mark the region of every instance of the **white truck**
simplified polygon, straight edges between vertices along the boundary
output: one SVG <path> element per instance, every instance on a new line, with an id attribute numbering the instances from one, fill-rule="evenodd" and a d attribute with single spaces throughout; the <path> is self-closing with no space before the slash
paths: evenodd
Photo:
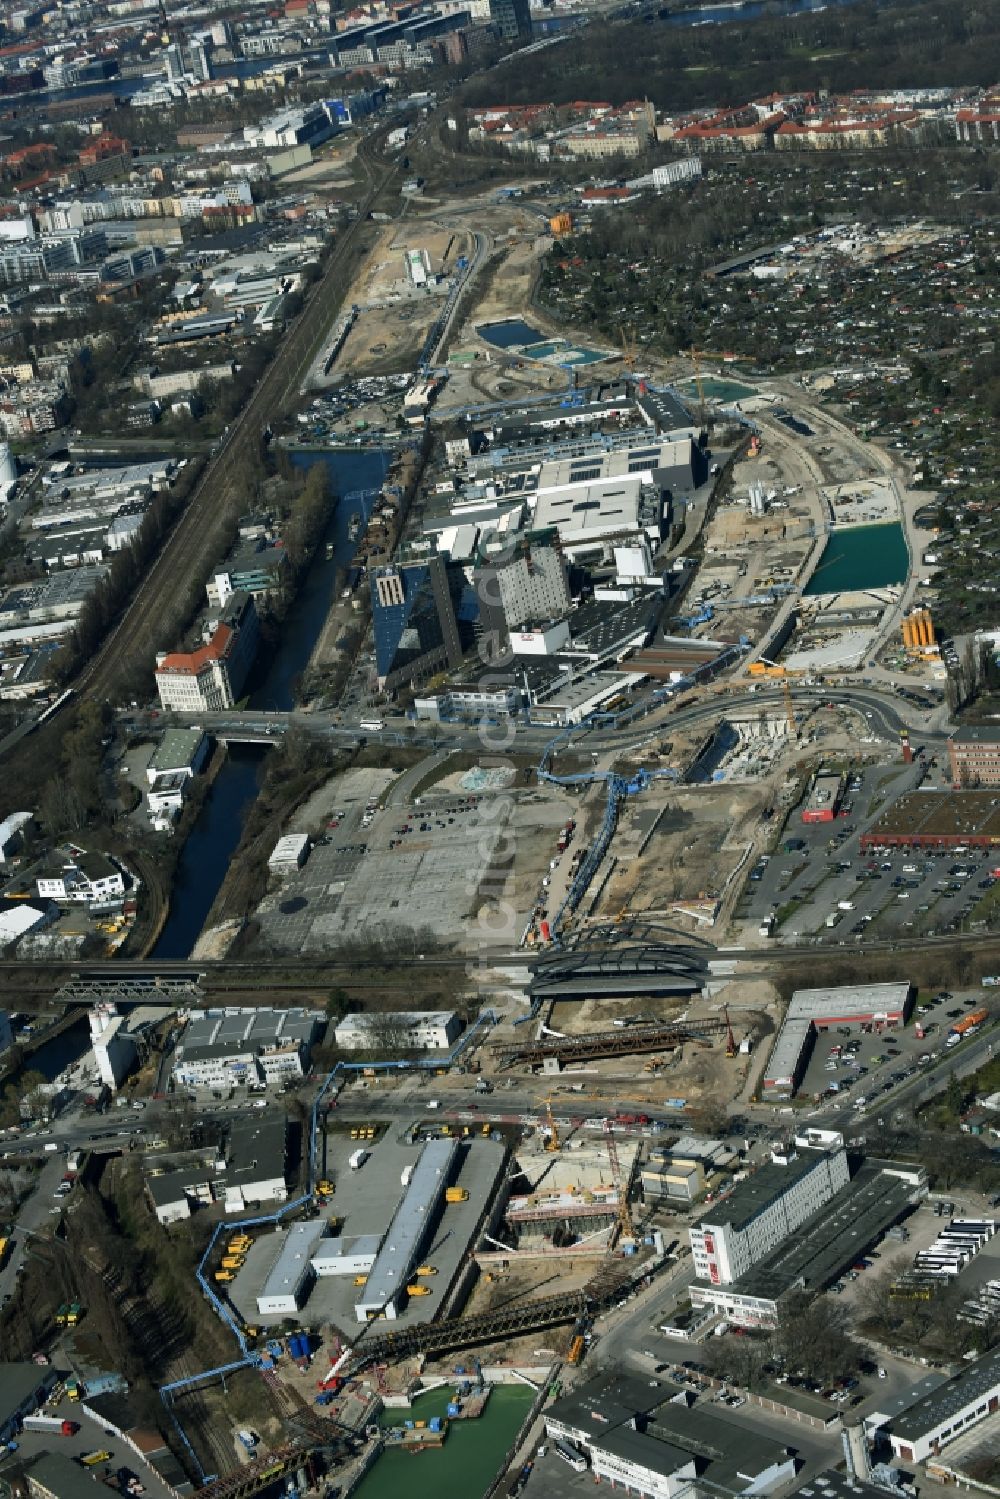
<path id="1" fill-rule="evenodd" d="M 365 1149 L 358 1149 L 352 1153 L 349 1159 L 349 1166 L 351 1170 L 359 1170 L 368 1158 L 369 1152 Z"/>

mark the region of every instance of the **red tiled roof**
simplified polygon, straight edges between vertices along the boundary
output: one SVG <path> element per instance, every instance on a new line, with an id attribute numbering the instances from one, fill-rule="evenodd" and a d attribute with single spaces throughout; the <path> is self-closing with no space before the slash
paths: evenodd
<path id="1" fill-rule="evenodd" d="M 228 653 L 234 638 L 234 631 L 226 624 L 219 624 L 210 641 L 205 645 L 189 653 L 169 653 L 155 670 L 173 673 L 195 675 L 209 662 L 223 659 Z"/>

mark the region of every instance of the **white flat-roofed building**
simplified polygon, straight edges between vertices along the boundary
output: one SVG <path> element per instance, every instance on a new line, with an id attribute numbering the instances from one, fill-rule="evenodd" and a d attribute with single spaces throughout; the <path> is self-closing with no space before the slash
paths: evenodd
<path id="1" fill-rule="evenodd" d="M 376 1260 L 381 1243 L 381 1236 L 376 1233 L 352 1237 L 344 1236 L 323 1239 L 318 1246 L 311 1262 L 317 1278 L 366 1274 L 370 1272 Z"/>
<path id="2" fill-rule="evenodd" d="M 729 1284 L 742 1277 L 849 1183 L 849 1169 L 845 1150 L 828 1153 L 811 1151 L 804 1156 L 772 1154 L 772 1158 L 688 1230 L 696 1276 L 714 1285 Z"/>
<path id="3" fill-rule="evenodd" d="M 284 1010 L 233 1008 L 213 1009 L 197 1013 L 190 1020 L 176 1048 L 173 1072 L 174 1084 L 187 1087 L 226 1088 L 243 1083 L 274 1083 L 304 1074 L 309 1061 L 312 1045 L 323 1019 L 315 1012 L 299 1008 Z"/>
<path id="4" fill-rule="evenodd" d="M 792 1095 L 799 1083 L 815 1034 L 842 1025 L 869 1025 L 878 1030 L 903 1024 L 907 1016 L 912 996 L 912 986 L 906 982 L 800 990 L 794 992 L 772 1049 L 763 1078 L 763 1088 L 767 1093 Z"/>
<path id="5" fill-rule="evenodd" d="M 446 1190 L 458 1150 L 458 1141 L 451 1139 L 432 1140 L 424 1146 L 402 1198 L 394 1214 L 355 1310 L 357 1321 L 363 1322 L 380 1313 L 389 1319 L 395 1319 L 405 1299 L 406 1287 L 424 1249 L 430 1226 Z"/>
<path id="6" fill-rule="evenodd" d="M 209 740 L 202 729 L 168 729 L 160 743 L 153 752 L 146 770 L 146 778 L 149 785 L 154 786 L 161 777 L 173 777 L 179 774 L 189 778 L 200 770 L 208 754 Z"/>
<path id="7" fill-rule="evenodd" d="M 274 1237 L 279 1243 L 277 1256 L 257 1299 L 258 1312 L 262 1315 L 295 1316 L 306 1300 L 315 1278 L 311 1261 L 318 1245 L 327 1232 L 326 1222 L 308 1222 L 294 1224 L 286 1231 L 276 1233 Z"/>
<path id="8" fill-rule="evenodd" d="M 280 875 L 292 874 L 303 867 L 309 854 L 310 844 L 309 836 L 303 833 L 283 835 L 278 841 L 268 860 L 268 867 L 271 872 Z"/>
<path id="9" fill-rule="evenodd" d="M 366 1050 L 381 1044 L 396 1050 L 446 1050 L 462 1032 L 462 1021 L 455 1011 L 389 1012 L 347 1015 L 335 1028 L 335 1044 L 343 1050 Z"/>
<path id="10" fill-rule="evenodd" d="M 648 534 L 658 545 L 662 535 L 664 501 L 659 487 L 649 485 L 638 476 L 578 483 L 539 494 L 535 502 L 533 530 L 557 529 L 564 550 L 571 552 L 599 546 L 608 541 Z"/>

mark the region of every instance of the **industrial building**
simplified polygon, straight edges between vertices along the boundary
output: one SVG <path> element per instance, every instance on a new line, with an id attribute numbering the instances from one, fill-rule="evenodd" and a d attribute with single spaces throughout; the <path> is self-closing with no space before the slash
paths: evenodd
<path id="1" fill-rule="evenodd" d="M 676 1499 L 679 1495 L 699 1491 L 699 1479 L 708 1492 L 737 1495 L 766 1494 L 786 1484 L 795 1474 L 795 1458 L 784 1443 L 732 1418 L 722 1422 L 709 1411 L 673 1402 L 672 1389 L 625 1376 L 602 1374 L 545 1407 L 544 1416 L 546 1435 L 585 1454 L 596 1481 L 605 1481 L 640 1499 Z"/>
<path id="2" fill-rule="evenodd" d="M 369 1273 L 362 1297 L 355 1304 L 357 1321 L 364 1322 L 379 1314 L 393 1320 L 405 1303 L 406 1287 L 424 1249 L 435 1214 L 443 1202 L 458 1149 L 458 1142 L 453 1139 L 430 1140 L 423 1148 L 387 1230 L 382 1245 Z"/>
<path id="3" fill-rule="evenodd" d="M 175 1087 L 228 1088 L 245 1084 L 278 1084 L 290 1077 L 302 1077 L 308 1065 L 312 1045 L 323 1022 L 318 1013 L 299 1008 L 284 1010 L 230 1008 L 204 1010 L 192 1016 L 176 1047 L 173 1074 Z"/>
<path id="4" fill-rule="evenodd" d="M 637 475 L 619 479 L 584 481 L 537 496 L 534 513 L 534 529 L 557 529 L 562 545 L 569 556 L 604 546 L 606 542 L 645 534 L 656 549 L 665 535 L 667 497 L 659 484 L 645 482 Z"/>
<path id="5" fill-rule="evenodd" d="M 161 778 L 181 776 L 190 778 L 199 772 L 207 759 L 210 741 L 202 729 L 172 728 L 167 730 L 153 752 L 146 771 L 146 778 L 150 787 L 155 787 Z"/>
<path id="6" fill-rule="evenodd" d="M 860 839 L 861 850 L 866 853 L 892 848 L 938 848 L 958 851 L 965 848 L 994 848 L 1000 843 L 1000 810 L 996 796 L 986 790 L 952 790 L 931 794 L 922 789 L 901 796 Z"/>
<path id="7" fill-rule="evenodd" d="M 57 1382 L 58 1376 L 53 1367 L 41 1367 L 29 1362 L 0 1363 L 0 1441 L 6 1442 L 16 1437 L 22 1418 L 40 1407 Z"/>
<path id="8" fill-rule="evenodd" d="M 312 1257 L 321 1241 L 327 1234 L 328 1226 L 326 1222 L 308 1221 L 300 1223 L 294 1223 L 284 1230 L 276 1229 L 274 1236 L 277 1252 L 263 1288 L 257 1299 L 258 1312 L 263 1316 L 294 1316 L 305 1302 L 315 1278 Z"/>
<path id="9" fill-rule="evenodd" d="M 286 1120 L 282 1113 L 233 1122 L 225 1149 L 210 1147 L 205 1150 L 162 1154 L 148 1159 L 145 1187 L 158 1221 L 165 1226 L 191 1218 L 192 1210 L 221 1202 L 228 1214 L 286 1201 Z"/>
<path id="10" fill-rule="evenodd" d="M 926 1174 L 920 1169 L 875 1162 L 863 1166 L 853 1178 L 772 1251 L 730 1284 L 694 1284 L 691 1288 L 691 1304 L 712 1310 L 736 1325 L 754 1328 L 775 1328 L 780 1320 L 783 1303 L 798 1290 L 812 1294 L 824 1290 L 878 1242 L 887 1229 L 908 1213 L 926 1194 Z"/>
<path id="11" fill-rule="evenodd" d="M 310 840 L 307 833 L 291 833 L 279 838 L 268 860 L 268 868 L 271 872 L 280 876 L 297 872 L 306 862 L 310 849 Z"/>
<path id="12" fill-rule="evenodd" d="M 904 1462 L 922 1462 L 934 1457 L 950 1442 L 1000 1409 L 1000 1350 L 992 1350 L 928 1393 L 922 1392 L 901 1410 L 878 1422 L 886 1427 L 895 1458 Z M 866 1427 L 874 1423 L 874 1418 L 866 1419 Z"/>
<path id="13" fill-rule="evenodd" d="M 334 1034 L 336 1045 L 343 1050 L 366 1050 L 375 1047 L 396 1051 L 447 1050 L 461 1033 L 464 1025 L 455 1011 L 415 1011 L 411 1012 L 383 1012 L 350 1014 L 337 1024 Z"/>
<path id="14" fill-rule="evenodd" d="M 803 1074 L 816 1033 L 841 1025 L 859 1025 L 878 1030 L 903 1024 L 909 1013 L 913 990 L 908 982 L 794 991 L 769 1058 L 762 1082 L 765 1093 L 790 1096 L 794 1093 Z"/>
<path id="15" fill-rule="evenodd" d="M 737 1185 L 723 1202 L 711 1208 L 701 1220 L 688 1229 L 696 1276 L 715 1285 L 728 1285 L 742 1276 L 848 1184 L 849 1171 L 846 1153 L 842 1148 L 832 1151 L 772 1152 L 770 1161 L 759 1167 L 753 1175 Z"/>

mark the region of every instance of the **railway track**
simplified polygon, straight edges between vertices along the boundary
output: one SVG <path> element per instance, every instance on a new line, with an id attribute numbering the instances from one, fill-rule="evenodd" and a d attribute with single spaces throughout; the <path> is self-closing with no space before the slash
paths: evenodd
<path id="1" fill-rule="evenodd" d="M 367 189 L 358 207 L 358 216 L 341 232 L 325 271 L 243 409 L 231 425 L 223 446 L 210 458 L 183 511 L 119 620 L 72 684 L 67 703 L 38 730 L 8 748 L 8 763 L 32 760 L 38 765 L 57 755 L 65 719 L 80 698 L 109 699 L 126 669 L 151 662 L 152 653 L 161 643 L 161 633 L 175 603 L 208 560 L 219 552 L 225 539 L 229 507 L 243 454 L 262 443 L 271 422 L 293 404 L 301 381 L 348 289 L 350 264 L 372 206 L 401 169 L 378 161 L 370 143 L 361 143 L 356 157 L 367 179 Z"/>

